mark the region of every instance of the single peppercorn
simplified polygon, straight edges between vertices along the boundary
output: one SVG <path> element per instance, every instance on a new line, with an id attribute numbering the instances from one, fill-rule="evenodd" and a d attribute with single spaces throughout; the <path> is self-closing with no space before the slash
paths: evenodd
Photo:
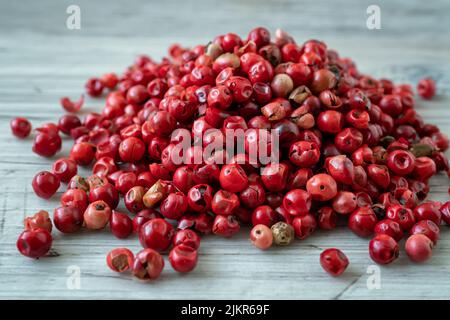
<path id="1" fill-rule="evenodd" d="M 273 225 L 271 228 L 273 239 L 273 241 L 275 244 L 284 246 L 289 245 L 294 241 L 294 230 L 292 226 L 284 222 L 280 221 Z"/>

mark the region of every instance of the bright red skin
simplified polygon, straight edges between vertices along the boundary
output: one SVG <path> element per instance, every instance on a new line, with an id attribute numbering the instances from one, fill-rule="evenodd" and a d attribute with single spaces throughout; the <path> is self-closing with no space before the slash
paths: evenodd
<path id="1" fill-rule="evenodd" d="M 234 211 L 240 204 L 238 196 L 235 194 L 225 190 L 218 190 L 215 194 L 212 200 L 212 205 L 211 203 L 212 211 L 217 215 L 231 215 Z"/>
<path id="2" fill-rule="evenodd" d="M 433 243 L 426 235 L 422 234 L 415 234 L 410 236 L 407 240 L 405 244 L 405 250 L 408 256 L 413 262 L 417 262 L 419 263 L 424 262 L 430 259 L 432 255 Z"/>
<path id="3" fill-rule="evenodd" d="M 213 191 L 212 187 L 206 184 L 199 184 L 192 187 L 189 191 L 187 195 L 188 202 L 189 208 L 196 212 L 203 212 L 209 210 L 211 206 L 213 195 L 212 196 Z"/>
<path id="4" fill-rule="evenodd" d="M 249 184 L 246 189 L 240 192 L 239 197 L 240 203 L 247 208 L 252 209 L 263 204 L 265 202 L 266 198 L 266 193 L 261 183 L 259 182 L 249 182 Z"/>
<path id="5" fill-rule="evenodd" d="M 429 238 L 433 243 L 433 245 L 436 245 L 439 238 L 440 231 L 438 225 L 436 225 L 433 221 L 429 220 L 422 220 L 418 222 L 411 228 L 410 233 L 411 235 L 416 234 L 423 234 Z"/>
<path id="6" fill-rule="evenodd" d="M 416 221 L 415 217 L 411 209 L 405 207 L 401 205 L 396 204 L 388 207 L 386 211 L 386 216 L 387 218 L 397 222 L 404 231 L 409 231 Z"/>
<path id="7" fill-rule="evenodd" d="M 132 213 L 137 213 L 144 209 L 143 198 L 144 193 L 145 195 L 145 189 L 141 186 L 137 186 L 133 187 L 125 194 L 124 198 L 124 202 L 127 209 Z"/>
<path id="8" fill-rule="evenodd" d="M 196 250 L 200 247 L 200 240 L 201 242 L 200 236 L 194 231 L 189 229 L 186 229 L 182 230 L 178 230 L 174 236 L 172 242 L 172 243 L 174 247 L 180 245 L 190 246 L 191 247 Z"/>
<path id="9" fill-rule="evenodd" d="M 248 180 L 247 176 L 245 172 L 240 165 L 236 164 L 227 164 L 222 167 L 219 178 L 222 188 L 228 191 L 236 193 L 241 191 L 245 189 L 248 184 Z"/>
<path id="10" fill-rule="evenodd" d="M 274 210 L 269 206 L 265 205 L 255 208 L 252 214 L 252 224 L 255 226 L 259 224 L 261 224 L 265 225 L 270 228 L 272 225 L 279 221 L 279 217 L 275 210 Z"/>
<path id="11" fill-rule="evenodd" d="M 198 259 L 198 254 L 197 250 L 189 246 L 182 244 L 176 246 L 170 251 L 169 256 L 169 261 L 174 270 L 181 273 L 186 273 L 192 271 L 196 267 Z"/>
<path id="12" fill-rule="evenodd" d="M 370 236 L 373 232 L 376 225 L 378 221 L 376 216 L 372 209 L 367 207 L 363 207 L 355 210 L 350 216 L 348 222 L 348 227 L 357 235 L 361 237 L 366 237 Z"/>
<path id="13" fill-rule="evenodd" d="M 336 196 L 337 192 L 337 186 L 336 182 L 330 175 L 324 174 L 316 174 L 308 180 L 306 187 L 307 191 L 311 194 L 312 198 L 319 201 L 327 201 L 331 199 Z"/>
<path id="14" fill-rule="evenodd" d="M 82 142 L 74 144 L 70 152 L 70 158 L 72 159 L 78 164 L 82 166 L 86 166 L 91 164 L 95 157 L 95 152 L 96 150 L 94 145 L 90 143 L 86 142 Z"/>
<path id="15" fill-rule="evenodd" d="M 374 231 L 376 235 L 381 234 L 385 234 L 393 238 L 398 242 L 399 241 L 403 238 L 404 233 L 399 224 L 395 221 L 389 219 L 385 219 L 380 221 L 375 225 Z"/>
<path id="16" fill-rule="evenodd" d="M 150 248 L 156 250 L 160 252 L 164 251 L 168 249 L 172 241 L 175 232 L 171 224 L 165 220 L 160 218 L 155 218 L 147 222 L 140 228 L 139 235 L 139 239 L 141 243 L 144 248 Z"/>
<path id="17" fill-rule="evenodd" d="M 335 211 L 341 214 L 348 214 L 352 212 L 356 209 L 357 205 L 357 201 L 356 196 L 353 192 L 345 191 L 339 191 L 335 197 L 333 199 L 332 206 Z"/>
<path id="18" fill-rule="evenodd" d="M 32 258 L 38 258 L 46 255 L 50 249 L 52 244 L 52 236 L 48 231 L 44 229 L 38 228 L 39 229 L 27 230 L 23 231 L 19 236 L 16 244 L 17 248 L 22 255 Z"/>
<path id="19" fill-rule="evenodd" d="M 135 277 L 141 280 L 146 281 L 157 279 L 160 275 L 164 267 L 164 260 L 160 254 L 156 251 L 150 248 L 146 248 L 136 254 L 133 264 L 132 272 Z"/>
<path id="20" fill-rule="evenodd" d="M 115 183 L 115 189 L 121 193 L 121 194 L 125 194 L 133 187 L 137 185 L 137 177 L 135 173 L 131 172 L 125 172 L 121 174 L 120 174 L 116 182 Z"/>
<path id="21" fill-rule="evenodd" d="M 106 260 L 107 265 L 112 271 L 121 273 L 126 271 L 132 268 L 134 260 L 134 255 L 129 249 L 125 248 L 115 248 L 108 253 Z"/>
<path id="22" fill-rule="evenodd" d="M 112 234 L 116 237 L 120 239 L 124 239 L 131 235 L 133 231 L 133 227 L 131 218 L 127 215 L 123 213 L 113 210 L 110 220 L 110 227 Z"/>
<path id="23" fill-rule="evenodd" d="M 440 210 L 442 218 L 443 221 L 448 225 L 450 225 L 450 201 L 447 201 L 446 203 L 441 206 Z"/>
<path id="24" fill-rule="evenodd" d="M 320 157 L 320 150 L 318 146 L 314 142 L 302 141 L 298 141 L 290 146 L 289 154 L 289 158 L 291 162 L 297 166 L 307 168 L 311 167 L 319 161 Z"/>
<path id="25" fill-rule="evenodd" d="M 33 189 L 37 196 L 42 197 L 40 198 L 48 199 L 54 195 L 58 189 L 60 185 L 60 180 L 57 175 L 47 171 L 42 171 L 35 175 L 33 179 L 32 184 Z"/>
<path id="26" fill-rule="evenodd" d="M 139 233 L 141 227 L 148 221 L 152 219 L 159 218 L 161 217 L 159 213 L 153 209 L 144 209 L 140 211 L 134 216 L 134 217 L 132 221 L 133 228 L 133 232 L 135 233 Z"/>
<path id="27" fill-rule="evenodd" d="M 58 125 L 59 130 L 65 134 L 68 135 L 70 134 L 71 130 L 80 126 L 81 126 L 81 121 L 76 115 L 66 114 L 59 118 Z"/>
<path id="28" fill-rule="evenodd" d="M 411 173 L 414 169 L 415 159 L 414 155 L 407 151 L 403 150 L 396 150 L 388 154 L 387 160 L 387 164 L 388 168 L 396 174 L 403 176 Z"/>
<path id="29" fill-rule="evenodd" d="M 315 217 L 311 214 L 309 213 L 303 216 L 296 216 L 292 221 L 292 226 L 294 230 L 296 237 L 302 240 L 307 238 L 308 237 L 314 232 L 317 227 L 317 223 Z"/>
<path id="30" fill-rule="evenodd" d="M 333 276 L 339 276 L 345 271 L 349 264 L 349 261 L 345 254 L 340 250 L 336 248 L 330 248 L 323 251 L 320 256 L 320 263 L 323 269 L 328 273 Z"/>
<path id="31" fill-rule="evenodd" d="M 261 179 L 264 186 L 268 191 L 275 192 L 279 192 L 285 189 L 287 184 L 287 180 L 289 175 L 289 169 L 287 165 L 283 163 L 278 164 L 274 163 L 271 163 L 264 168 L 261 175 Z"/>
<path id="32" fill-rule="evenodd" d="M 62 206 L 72 206 L 77 208 L 82 212 L 84 212 L 88 205 L 88 198 L 87 194 L 84 190 L 78 189 L 68 189 L 61 197 L 60 201 Z"/>
<path id="33" fill-rule="evenodd" d="M 65 206 L 54 209 L 53 217 L 53 221 L 55 226 L 60 232 L 65 233 L 72 233 L 76 232 L 80 230 L 83 224 L 83 217 L 84 209 L 82 212 L 78 207 Z"/>
<path id="34" fill-rule="evenodd" d="M 372 239 L 369 244 L 369 253 L 372 260 L 379 264 L 388 264 L 392 262 L 398 258 L 399 254 L 399 247 L 396 241 L 391 237 L 387 235 L 383 234 L 379 234 Z"/>
<path id="35" fill-rule="evenodd" d="M 325 165 L 328 172 L 336 181 L 336 182 L 345 184 L 350 185 L 354 182 L 355 177 L 354 166 L 351 160 L 344 155 L 339 155 L 337 156 L 326 158 Z"/>
<path id="36" fill-rule="evenodd" d="M 232 215 L 225 216 L 223 215 L 217 215 L 214 220 L 212 228 L 212 232 L 217 235 L 225 237 L 230 237 L 232 236 L 240 230 L 240 225 L 236 218 Z"/>
<path id="37" fill-rule="evenodd" d="M 390 177 L 388 169 L 385 165 L 381 165 L 372 164 L 367 167 L 367 173 L 371 180 L 379 186 L 384 189 L 386 189 L 389 185 L 390 181 Z"/>
<path id="38" fill-rule="evenodd" d="M 57 175 L 60 180 L 61 181 L 66 183 L 70 181 L 71 178 L 77 174 L 77 164 L 73 159 L 67 158 L 61 158 L 54 162 L 52 168 L 52 172 L 56 175 Z"/>
<path id="39" fill-rule="evenodd" d="M 26 217 L 24 220 L 24 226 L 25 230 L 31 230 L 35 229 L 40 228 L 44 229 L 51 233 L 52 229 L 52 222 L 47 211 L 41 210 L 38 212 L 30 217 Z"/>
<path id="40" fill-rule="evenodd" d="M 179 219 L 186 211 L 188 207 L 188 202 L 186 196 L 181 192 L 175 192 L 177 193 L 172 193 L 167 196 L 162 202 L 160 206 L 160 211 L 163 216 L 169 219 Z"/>
<path id="41" fill-rule="evenodd" d="M 31 123 L 25 118 L 20 117 L 14 118 L 16 119 L 11 120 L 10 124 L 11 130 L 14 136 L 21 139 L 28 137 L 31 131 L 32 127 Z"/>
<path id="42" fill-rule="evenodd" d="M 297 216 L 302 216 L 307 215 L 311 207 L 311 195 L 307 192 L 303 190 L 299 189 L 295 189 L 288 192 L 283 199 L 283 207 L 289 214 Z"/>
<path id="43" fill-rule="evenodd" d="M 430 220 L 434 222 L 435 224 L 439 226 L 441 224 L 442 216 L 439 206 L 441 205 L 430 202 L 425 202 L 415 207 L 413 211 L 414 216 L 416 221 L 426 220 Z"/>
<path id="44" fill-rule="evenodd" d="M 144 155 L 145 151 L 145 145 L 143 141 L 137 138 L 133 137 L 129 137 L 121 142 L 119 146 L 119 155 L 122 160 L 129 163 L 134 163 L 142 159 Z"/>
<path id="45" fill-rule="evenodd" d="M 115 209 L 118 205 L 119 201 L 119 194 L 113 185 L 112 185 L 108 183 L 105 184 L 97 187 L 89 192 L 89 200 L 91 203 L 95 201 L 102 200 L 106 202 L 111 209 Z"/>
<path id="46" fill-rule="evenodd" d="M 38 133 L 35 138 L 32 149 L 35 153 L 43 157 L 50 157 L 54 156 L 57 152 L 61 150 L 62 140 L 58 133 Z"/>
<path id="47" fill-rule="evenodd" d="M 435 96 L 436 92 L 436 85 L 434 80 L 430 78 L 424 78 L 419 81 L 417 85 L 417 91 L 420 96 L 425 99 L 431 99 Z"/>

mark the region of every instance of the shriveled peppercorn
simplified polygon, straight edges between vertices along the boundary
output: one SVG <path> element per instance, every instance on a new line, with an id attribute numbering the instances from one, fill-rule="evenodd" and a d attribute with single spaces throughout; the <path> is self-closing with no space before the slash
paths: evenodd
<path id="1" fill-rule="evenodd" d="M 275 244 L 283 246 L 289 245 L 294 241 L 295 235 L 294 230 L 292 226 L 284 222 L 278 222 L 272 226 L 271 229 L 273 237 L 273 240 Z"/>

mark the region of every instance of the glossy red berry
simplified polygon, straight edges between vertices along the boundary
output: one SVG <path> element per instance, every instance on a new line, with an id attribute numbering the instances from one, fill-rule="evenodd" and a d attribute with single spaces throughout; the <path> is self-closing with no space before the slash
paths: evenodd
<path id="1" fill-rule="evenodd" d="M 58 189 L 60 185 L 60 180 L 57 175 L 47 171 L 42 171 L 35 175 L 33 179 L 32 184 L 33 189 L 37 196 L 42 198 L 47 199 L 54 195 Z"/>
<path id="2" fill-rule="evenodd" d="M 35 153 L 43 157 L 51 157 L 61 150 L 62 140 L 60 136 L 56 133 L 38 133 L 35 138 L 32 149 Z"/>
<path id="3" fill-rule="evenodd" d="M 316 230 L 317 224 L 315 217 L 311 214 L 309 213 L 303 216 L 297 216 L 293 219 L 292 224 L 294 231 L 296 237 L 302 240 L 307 238 L 308 237 Z"/>
<path id="4" fill-rule="evenodd" d="M 127 214 L 123 213 L 113 210 L 111 215 L 110 222 L 110 227 L 112 234 L 116 237 L 120 239 L 124 239 L 128 237 L 132 233 L 133 229 L 132 221 L 131 219 Z"/>
<path id="5" fill-rule="evenodd" d="M 74 160 L 77 164 L 84 166 L 90 165 L 93 160 L 94 160 L 95 154 L 95 146 L 91 143 L 85 142 L 82 142 L 74 144 L 70 152 L 70 158 Z"/>
<path id="6" fill-rule="evenodd" d="M 198 184 L 189 189 L 187 196 L 188 204 L 190 209 L 196 212 L 203 212 L 209 210 L 211 207 L 213 196 L 213 190 L 210 185 L 204 184 Z"/>
<path id="7" fill-rule="evenodd" d="M 47 254 L 51 247 L 52 243 L 52 237 L 50 233 L 46 230 L 41 228 L 36 229 L 23 231 L 19 236 L 16 244 L 17 248 L 22 255 L 32 258 L 38 258 L 43 256 Z"/>
<path id="8" fill-rule="evenodd" d="M 450 201 L 445 202 L 440 208 L 441 216 L 443 221 L 448 225 L 450 225 Z"/>
<path id="9" fill-rule="evenodd" d="M 77 164 L 73 159 L 67 158 L 61 158 L 54 162 L 52 169 L 53 172 L 60 180 L 61 181 L 66 183 L 70 181 L 71 178 L 77 174 Z"/>
<path id="10" fill-rule="evenodd" d="M 326 168 L 328 172 L 336 181 L 336 182 L 345 184 L 349 185 L 353 183 L 355 179 L 355 173 L 354 166 L 351 160 L 344 155 L 339 155 L 331 157 L 326 159 L 325 164 Z"/>
<path id="11" fill-rule="evenodd" d="M 433 243 L 435 245 L 436 245 L 439 238 L 440 231 L 438 225 L 436 225 L 433 221 L 429 220 L 422 220 L 418 222 L 411 228 L 410 233 L 411 235 L 416 234 L 423 234 L 429 238 Z"/>
<path id="12" fill-rule="evenodd" d="M 91 203 L 100 200 L 104 201 L 111 209 L 115 209 L 118 205 L 119 201 L 119 194 L 115 187 L 109 183 L 101 183 L 103 184 L 96 187 L 90 189 L 89 196 L 89 200 Z"/>
<path id="13" fill-rule="evenodd" d="M 422 234 L 412 234 L 407 240 L 405 244 L 405 250 L 408 256 L 412 261 L 417 262 L 424 262 L 430 259 L 432 255 L 433 243 L 426 235 Z"/>
<path id="14" fill-rule="evenodd" d="M 297 216 L 299 215 L 302 216 L 306 215 L 309 211 L 311 207 L 311 195 L 306 191 L 299 189 L 295 189 L 288 192 L 283 199 L 283 207 L 289 214 Z"/>
<path id="15" fill-rule="evenodd" d="M 367 173 L 370 178 L 375 184 L 384 189 L 385 189 L 389 186 L 390 180 L 390 176 L 388 168 L 384 165 L 370 164 L 367 168 Z"/>
<path id="16" fill-rule="evenodd" d="M 84 212 L 87 207 L 89 203 L 88 198 L 86 191 L 85 191 L 81 189 L 68 189 L 61 197 L 60 201 L 62 206 L 69 206 L 78 208 L 81 212 L 81 213 L 85 213 Z"/>
<path id="17" fill-rule="evenodd" d="M 198 254 L 197 250 L 188 245 L 180 244 L 171 249 L 169 256 L 169 261 L 174 270 L 178 272 L 184 273 L 192 271 L 196 267 L 198 259 Z"/>
<path id="18" fill-rule="evenodd" d="M 356 209 L 357 205 L 357 200 L 356 196 L 353 192 L 345 191 L 339 191 L 332 201 L 332 206 L 334 210 L 338 213 L 343 214 L 348 214 L 352 212 Z"/>
<path id="19" fill-rule="evenodd" d="M 236 193 L 241 191 L 245 189 L 248 184 L 248 180 L 247 176 L 245 172 L 240 165 L 236 164 L 227 164 L 222 167 L 219 178 L 222 188 L 230 192 Z"/>
<path id="20" fill-rule="evenodd" d="M 280 219 L 276 211 L 271 208 L 271 207 L 267 205 L 263 205 L 258 207 L 253 210 L 252 217 L 252 222 L 253 226 L 255 226 L 261 224 L 265 225 L 270 228 L 271 226 L 280 220 Z"/>
<path id="21" fill-rule="evenodd" d="M 40 210 L 40 211 L 30 217 L 26 217 L 24 220 L 24 224 L 25 230 L 31 230 L 41 228 L 46 230 L 51 233 L 52 229 L 52 223 L 50 218 L 48 212 L 44 210 Z"/>
<path id="22" fill-rule="evenodd" d="M 11 130 L 14 136 L 15 136 L 22 139 L 28 137 L 31 131 L 32 127 L 31 123 L 26 118 L 18 117 L 12 120 L 11 120 L 10 124 Z"/>
<path id="23" fill-rule="evenodd" d="M 403 150 L 396 150 L 388 154 L 387 160 L 387 164 L 388 168 L 396 174 L 403 176 L 409 174 L 414 170 L 415 162 L 415 158 L 413 154 L 407 151 Z"/>
<path id="24" fill-rule="evenodd" d="M 320 150 L 318 146 L 314 142 L 302 141 L 298 141 L 290 146 L 289 154 L 289 158 L 291 162 L 297 166 L 301 167 L 308 168 L 314 165 L 319 161 L 320 157 Z"/>
<path id="25" fill-rule="evenodd" d="M 120 192 L 120 193 L 125 194 L 132 188 L 137 185 L 137 177 L 135 173 L 133 172 L 122 172 L 118 177 L 115 183 L 115 189 Z"/>
<path id="26" fill-rule="evenodd" d="M 83 218 L 83 211 L 76 207 L 66 205 L 55 209 L 53 215 L 53 221 L 55 226 L 60 232 L 65 233 L 72 233 L 76 232 L 80 230 L 83 224 L 84 219 Z"/>
<path id="27" fill-rule="evenodd" d="M 289 174 L 289 169 L 287 165 L 283 163 L 271 163 L 264 168 L 261 174 L 261 179 L 264 186 L 268 191 L 275 192 L 283 191 L 286 187 Z"/>
<path id="28" fill-rule="evenodd" d="M 320 256 L 320 263 L 323 269 L 328 273 L 333 276 L 339 276 L 345 271 L 349 264 L 349 261 L 345 254 L 340 250 L 335 248 L 330 248 L 323 251 Z"/>
<path id="29" fill-rule="evenodd" d="M 385 219 L 380 221 L 375 225 L 374 231 L 376 235 L 381 234 L 385 234 L 391 237 L 396 241 L 400 241 L 403 237 L 404 234 L 402 229 L 400 226 L 400 224 L 393 220 L 389 219 Z"/>
<path id="30" fill-rule="evenodd" d="M 237 207 L 239 207 L 240 202 L 239 201 L 239 197 L 235 194 L 231 192 L 224 190 L 218 190 L 214 195 L 211 206 L 213 212 L 217 215 L 231 215 Z"/>
<path id="31" fill-rule="evenodd" d="M 349 229 L 353 231 L 357 235 L 361 237 L 366 237 L 370 236 L 373 232 L 376 225 L 378 221 L 376 216 L 374 212 L 371 208 L 367 207 L 363 207 L 355 210 L 350 216 L 348 221 L 348 225 Z"/>
<path id="32" fill-rule="evenodd" d="M 196 250 L 200 247 L 200 242 L 201 240 L 199 235 L 194 231 L 190 229 L 186 229 L 182 230 L 178 230 L 174 236 L 173 239 L 172 243 L 174 247 L 178 246 L 179 245 L 189 246 Z"/>
<path id="33" fill-rule="evenodd" d="M 337 192 L 337 185 L 335 180 L 329 175 L 321 173 L 322 174 L 317 174 L 310 178 L 307 183 L 306 188 L 311 195 L 314 200 L 322 201 L 326 201 L 330 200 L 336 196 Z"/>
<path id="34" fill-rule="evenodd" d="M 328 207 L 323 207 L 318 210 L 318 215 L 317 222 L 318 226 L 320 229 L 329 230 L 336 228 L 338 218 L 336 213 L 332 208 Z"/>
<path id="35" fill-rule="evenodd" d="M 133 232 L 135 233 L 139 233 L 141 227 L 148 221 L 157 218 L 161 218 L 160 214 L 156 211 L 152 209 L 144 209 L 140 211 L 134 216 L 134 217 L 132 221 L 133 227 Z"/>
<path id="36" fill-rule="evenodd" d="M 388 264 L 392 262 L 398 258 L 399 254 L 399 247 L 396 241 L 391 237 L 385 234 L 379 234 L 372 239 L 369 244 L 369 253 L 372 260 L 379 264 Z"/>
<path id="37" fill-rule="evenodd" d="M 240 225 L 235 216 L 231 215 L 226 216 L 224 215 L 217 215 L 214 220 L 212 228 L 212 232 L 217 235 L 225 237 L 230 237 L 232 236 L 240 230 Z"/>
<path id="38" fill-rule="evenodd" d="M 387 218 L 397 222 L 404 231 L 409 231 L 414 224 L 416 220 L 414 215 L 411 209 L 410 209 L 398 204 L 393 204 L 388 207 L 386 211 L 386 216 Z"/>
<path id="39" fill-rule="evenodd" d="M 179 219 L 186 211 L 188 207 L 188 201 L 185 195 L 181 192 L 176 192 L 174 193 L 170 193 L 162 202 L 160 206 L 160 211 L 163 216 L 169 219 Z"/>
<path id="40" fill-rule="evenodd" d="M 415 221 L 428 220 L 429 220 L 433 221 L 436 225 L 440 225 L 441 223 L 441 216 L 440 205 L 439 203 L 429 202 L 424 202 L 414 208 L 413 212 L 415 219 Z"/>
<path id="41" fill-rule="evenodd" d="M 129 249 L 125 248 L 115 248 L 109 252 L 106 258 L 107 265 L 112 271 L 121 273 L 126 271 L 132 268 L 134 260 L 134 255 Z"/>
<path id="42" fill-rule="evenodd" d="M 121 159 L 125 162 L 134 163 L 141 160 L 144 155 L 145 151 L 145 145 L 142 140 L 135 137 L 129 137 L 124 140 L 120 143 L 118 152 Z"/>
<path id="43" fill-rule="evenodd" d="M 150 248 L 159 251 L 164 251 L 168 249 L 172 241 L 175 232 L 172 225 L 164 219 L 159 218 L 155 218 L 150 220 L 143 225 L 140 229 L 139 234 L 139 239 L 141 243 L 144 248 Z"/>
<path id="44" fill-rule="evenodd" d="M 164 267 L 164 260 L 162 256 L 156 251 L 150 248 L 146 248 L 137 253 L 134 260 L 132 270 L 133 276 L 141 280 L 146 281 L 157 279 L 160 275 Z"/>

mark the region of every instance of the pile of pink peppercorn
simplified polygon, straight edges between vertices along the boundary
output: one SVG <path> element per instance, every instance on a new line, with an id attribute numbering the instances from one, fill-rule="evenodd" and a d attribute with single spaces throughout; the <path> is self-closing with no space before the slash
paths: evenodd
<path id="1" fill-rule="evenodd" d="M 298 43 L 284 31 L 278 29 L 273 38 L 265 27 L 252 29 L 246 38 L 230 33 L 216 37 L 212 42 L 189 49 L 173 44 L 169 49 L 169 57 L 157 62 L 146 56 L 141 56 L 120 75 L 109 73 L 88 80 L 85 86 L 87 94 L 93 97 L 107 96 L 103 109 L 80 118 L 76 114 L 84 104 L 83 95 L 78 102 L 63 97 L 60 104 L 67 112 L 55 123 L 44 124 L 35 130 L 32 151 L 43 157 L 53 157 L 60 151 L 64 134 L 74 139 L 69 156 L 56 160 L 50 171 L 38 172 L 31 183 L 36 195 L 47 200 L 65 183 L 66 190 L 60 198 L 61 206 L 53 211 L 53 220 L 45 210 L 25 219 L 25 229 L 16 242 L 18 250 L 27 257 L 38 258 L 46 255 L 51 247 L 53 226 L 62 233 L 74 233 L 83 228 L 95 230 L 109 228 L 114 236 L 121 239 L 137 234 L 143 250 L 135 254 L 125 248 L 114 249 L 106 256 L 107 265 L 116 272 L 130 271 L 141 280 L 157 279 L 165 267 L 162 254 L 167 253 L 170 264 L 177 272 L 189 272 L 196 267 L 201 236 L 209 233 L 230 238 L 245 225 L 251 225 L 250 241 L 261 250 L 307 238 L 317 229 L 332 230 L 339 219 L 346 221 L 349 229 L 360 237 L 370 238 L 369 255 L 378 264 L 390 264 L 399 257 L 399 240 L 406 239 L 405 252 L 413 262 L 427 261 L 438 241 L 441 223 L 450 224 L 450 204 L 427 200 L 429 178 L 441 171 L 449 173 L 449 163 L 443 152 L 449 148 L 449 140 L 434 124 L 426 124 L 414 108 L 415 96 L 412 86 L 361 74 L 351 59 L 342 57 L 323 42 L 315 40 Z M 232 155 L 220 148 L 209 157 L 198 162 L 190 161 L 210 146 L 226 130 L 244 132 L 244 149 Z M 344 272 L 350 261 L 340 249 L 330 248 L 320 254 L 320 264 L 330 274 L 336 276 Z M 249 150 L 256 145 L 271 148 L 272 133 L 279 139 L 278 161 L 263 164 L 251 159 Z M 31 133 L 31 124 L 24 117 L 11 120 L 12 133 L 19 138 L 25 138 Z M 417 92 L 424 99 L 431 99 L 436 93 L 435 82 L 430 78 L 419 81 Z M 183 163 L 174 163 L 173 158 L 184 135 L 194 136 L 191 146 L 181 154 Z M 87 177 L 77 175 L 78 166 L 92 167 L 92 175 Z M 128 213 L 116 210 L 122 198 Z M 194 146 L 195 138 L 201 136 L 203 142 Z"/>

